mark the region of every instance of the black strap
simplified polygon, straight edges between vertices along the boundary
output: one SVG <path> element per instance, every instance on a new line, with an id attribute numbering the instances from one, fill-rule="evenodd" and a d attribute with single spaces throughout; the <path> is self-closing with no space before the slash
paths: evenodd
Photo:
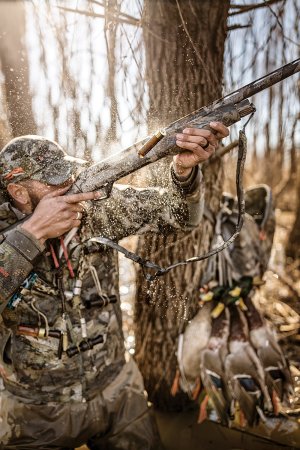
<path id="1" fill-rule="evenodd" d="M 146 260 L 134 253 L 129 251 L 117 243 L 108 238 L 98 236 L 92 238 L 87 241 L 90 242 L 94 242 L 102 244 L 107 246 L 123 254 L 127 258 L 137 263 L 142 266 L 145 277 L 150 280 L 154 279 L 159 274 L 161 270 L 165 270 L 158 265 L 148 260 Z M 151 269 L 156 271 L 154 275 L 150 275 L 145 273 L 144 269 Z"/>

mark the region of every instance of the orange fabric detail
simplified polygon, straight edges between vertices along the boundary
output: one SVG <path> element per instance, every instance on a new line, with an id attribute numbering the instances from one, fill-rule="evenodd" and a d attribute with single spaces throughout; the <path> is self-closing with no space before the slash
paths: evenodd
<path id="1" fill-rule="evenodd" d="M 60 241 L 60 242 L 64 255 L 67 265 L 71 278 L 74 278 L 75 276 L 71 263 L 69 259 L 68 252 L 64 242 L 64 240 L 61 236 Z"/>
<path id="2" fill-rule="evenodd" d="M 12 179 L 14 175 L 23 173 L 25 172 L 23 168 L 21 167 L 16 168 L 12 169 L 9 173 L 4 176 L 4 179 L 9 180 L 11 180 Z"/>
<path id="3" fill-rule="evenodd" d="M 52 256 L 55 267 L 57 270 L 60 267 L 59 264 L 58 260 L 56 255 L 52 244 L 51 243 L 49 247 L 50 247 L 51 256 Z"/>
<path id="4" fill-rule="evenodd" d="M 9 277 L 9 273 L 2 267 L 0 267 L 0 274 L 2 274 L 5 278 Z"/>

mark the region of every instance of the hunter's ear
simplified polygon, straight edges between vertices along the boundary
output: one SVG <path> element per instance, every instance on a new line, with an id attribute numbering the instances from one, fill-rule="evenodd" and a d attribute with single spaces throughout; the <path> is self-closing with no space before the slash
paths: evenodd
<path id="1" fill-rule="evenodd" d="M 11 198 L 17 202 L 21 205 L 28 205 L 30 202 L 30 196 L 28 191 L 26 187 L 19 184 L 13 183 L 9 183 L 7 186 L 7 190 Z"/>

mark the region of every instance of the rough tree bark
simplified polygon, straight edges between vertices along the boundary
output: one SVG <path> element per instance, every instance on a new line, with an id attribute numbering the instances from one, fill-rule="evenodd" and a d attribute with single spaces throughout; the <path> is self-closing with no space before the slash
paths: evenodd
<path id="1" fill-rule="evenodd" d="M 0 60 L 1 69 L 4 77 L 6 100 L 9 124 L 11 128 L 11 133 L 13 137 L 25 134 L 36 134 L 36 126 L 32 110 L 32 99 L 29 87 L 29 72 L 26 45 L 25 44 L 25 7 L 23 1 L 16 1 L 2 0 L 0 3 Z"/>
<path id="2" fill-rule="evenodd" d="M 286 255 L 291 258 L 295 260 L 300 258 L 300 176 L 298 176 L 297 187 L 296 186 L 297 192 L 296 196 L 297 200 L 296 211 L 296 216 L 294 224 L 291 232 L 289 237 L 286 249 Z"/>
<path id="3" fill-rule="evenodd" d="M 223 73 L 223 57 L 229 1 L 219 0 L 144 0 L 143 18 L 147 68 L 146 69 L 150 100 L 149 117 L 150 128 L 163 125 L 217 98 L 221 93 Z M 140 270 L 137 275 L 137 292 L 135 317 L 136 331 L 136 359 L 142 372 L 150 400 L 161 409 L 181 409 L 188 399 L 181 394 L 172 399 L 170 392 L 176 369 L 176 358 L 175 354 L 178 334 L 195 312 L 197 307 L 200 281 L 204 265 L 199 263 L 175 270 L 152 283 L 146 282 Z M 149 236 L 139 240 L 138 253 L 165 266 L 173 262 L 203 253 L 209 249 L 213 230 L 212 224 L 204 218 L 199 228 L 190 233 L 180 233 L 166 237 L 160 236 Z M 206 185 L 206 204 L 214 214 L 218 209 L 223 180 L 222 162 L 218 161 L 209 166 L 204 174 Z M 161 178 L 164 170 L 159 170 Z"/>
<path id="4" fill-rule="evenodd" d="M 297 151 L 296 140 L 296 128 L 300 121 L 300 112 L 296 118 L 295 118 L 293 123 L 291 136 L 292 138 L 291 159 L 290 168 L 290 180 L 292 181 L 291 185 L 292 184 L 296 183 L 296 196 L 297 200 L 296 211 L 296 215 L 292 230 L 289 236 L 288 241 L 286 248 L 286 255 L 291 258 L 295 260 L 300 258 L 300 173 L 298 169 Z M 297 86 L 298 96 L 300 99 L 300 81 Z"/>

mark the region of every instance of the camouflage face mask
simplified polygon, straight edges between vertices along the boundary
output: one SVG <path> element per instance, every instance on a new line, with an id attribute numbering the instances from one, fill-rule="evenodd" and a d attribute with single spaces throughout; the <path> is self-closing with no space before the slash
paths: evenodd
<path id="1" fill-rule="evenodd" d="M 83 160 L 69 156 L 57 143 L 48 139 L 38 136 L 29 136 L 17 137 L 11 141 L 4 147 L 0 153 L 0 183 L 4 189 L 9 183 L 29 179 L 35 180 L 52 185 L 60 185 L 64 183 L 73 176 L 77 176 L 81 169 L 87 162 Z"/>

